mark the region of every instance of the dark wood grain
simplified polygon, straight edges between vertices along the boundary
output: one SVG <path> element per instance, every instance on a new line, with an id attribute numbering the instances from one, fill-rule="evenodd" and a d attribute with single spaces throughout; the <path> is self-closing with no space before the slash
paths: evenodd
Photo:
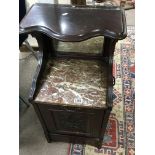
<path id="1" fill-rule="evenodd" d="M 20 24 L 20 33 L 30 33 L 33 31 L 37 31 L 42 32 L 49 36 L 50 37 L 55 38 L 59 40 L 66 41 L 80 41 L 93 37 L 101 35 L 109 37 L 118 39 L 122 39 L 126 37 L 126 26 L 124 14 L 124 11 L 118 7 L 106 7 L 108 6 L 103 7 L 81 6 L 77 6 L 46 4 L 36 4 L 32 6 L 32 7 Z"/>

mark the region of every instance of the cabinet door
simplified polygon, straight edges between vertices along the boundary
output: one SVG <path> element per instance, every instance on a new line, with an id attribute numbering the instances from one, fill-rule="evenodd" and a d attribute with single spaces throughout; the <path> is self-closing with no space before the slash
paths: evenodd
<path id="1" fill-rule="evenodd" d="M 104 112 L 100 110 L 91 110 L 93 111 L 86 109 L 71 108 L 65 107 L 55 107 L 55 106 L 39 104 L 39 108 L 40 110 L 49 132 L 53 133 L 62 134 L 78 135 L 90 137 L 98 137 L 100 133 L 102 120 L 103 118 L 103 114 Z"/>

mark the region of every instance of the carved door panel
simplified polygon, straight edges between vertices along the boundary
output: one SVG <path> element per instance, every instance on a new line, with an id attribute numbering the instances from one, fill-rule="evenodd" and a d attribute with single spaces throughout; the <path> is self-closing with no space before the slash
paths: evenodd
<path id="1" fill-rule="evenodd" d="M 43 118 L 46 123 L 47 129 L 48 127 L 49 132 L 53 133 L 62 134 L 78 135 L 90 137 L 98 137 L 101 126 L 103 115 L 103 111 L 101 112 L 100 110 L 99 112 L 95 111 L 88 111 L 84 109 L 85 110 L 70 109 L 64 108 L 66 109 L 60 109 L 53 107 L 52 107 L 45 105 L 39 105 Z"/>

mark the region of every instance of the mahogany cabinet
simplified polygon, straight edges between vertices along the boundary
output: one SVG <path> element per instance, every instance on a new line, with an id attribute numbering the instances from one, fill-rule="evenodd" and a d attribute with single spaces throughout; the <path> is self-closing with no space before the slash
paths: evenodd
<path id="1" fill-rule="evenodd" d="M 48 142 L 57 141 L 63 141 L 73 143 L 80 143 L 89 144 L 101 148 L 104 134 L 112 107 L 113 97 L 113 85 L 116 83 L 112 73 L 113 57 L 116 41 L 126 38 L 126 24 L 124 12 L 120 7 L 110 7 L 106 6 L 102 7 L 98 6 L 75 6 L 67 5 L 45 4 L 34 4 L 20 23 L 20 35 L 25 34 L 30 34 L 37 39 L 39 47 L 38 58 L 38 64 L 35 75 L 32 82 L 32 86 L 30 92 L 29 100 L 33 105 L 42 125 L 46 137 Z M 97 46 L 101 45 L 100 51 L 93 50 L 93 46 Z M 89 50 L 84 50 L 85 48 Z"/>

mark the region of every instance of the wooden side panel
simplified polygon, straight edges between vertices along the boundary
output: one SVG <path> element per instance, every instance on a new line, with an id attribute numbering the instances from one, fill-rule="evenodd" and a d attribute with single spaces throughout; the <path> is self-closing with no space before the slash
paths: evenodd
<path id="1" fill-rule="evenodd" d="M 73 135 L 89 137 L 98 137 L 100 136 L 101 126 L 102 120 L 104 115 L 104 111 L 99 109 L 100 110 L 93 110 L 91 111 L 87 109 L 82 109 L 67 107 L 55 106 L 43 104 L 39 104 L 39 108 L 45 121 L 47 127 L 50 133 L 60 134 L 69 135 Z"/>

